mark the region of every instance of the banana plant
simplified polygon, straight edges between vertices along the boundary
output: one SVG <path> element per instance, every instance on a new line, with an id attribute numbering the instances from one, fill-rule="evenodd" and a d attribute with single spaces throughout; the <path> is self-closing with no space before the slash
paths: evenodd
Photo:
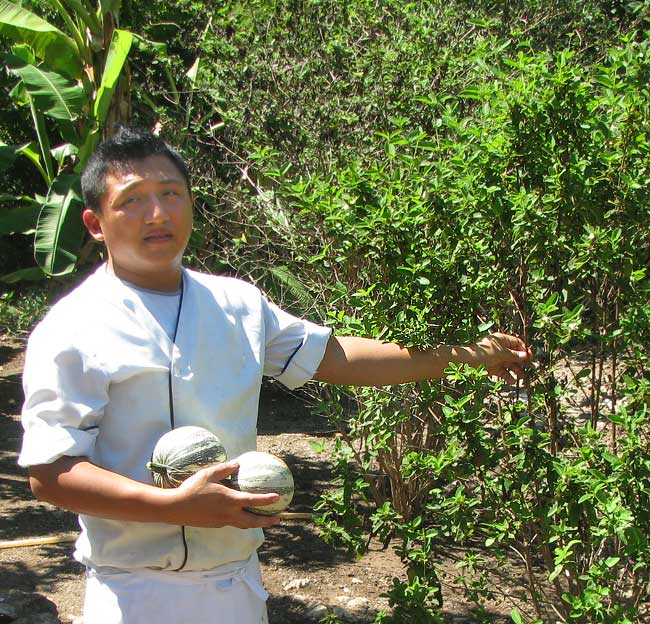
<path id="1" fill-rule="evenodd" d="M 0 172 L 9 168 L 19 158 L 28 158 L 42 177 L 47 193 L 28 197 L 0 195 L 0 236 L 17 232 L 34 233 L 34 256 L 43 274 L 52 276 L 68 274 L 75 268 L 84 238 L 81 211 L 80 174 L 99 139 L 118 121 L 127 121 L 130 115 L 128 57 L 136 37 L 133 33 L 119 28 L 120 0 L 100 0 L 95 4 L 90 0 L 42 0 L 58 13 L 61 28 L 14 2 L 0 0 L 0 32 L 12 45 L 1 54 L 5 67 L 18 80 L 10 94 L 13 100 L 28 112 L 34 132 L 34 141 L 20 145 L 0 144 Z"/>

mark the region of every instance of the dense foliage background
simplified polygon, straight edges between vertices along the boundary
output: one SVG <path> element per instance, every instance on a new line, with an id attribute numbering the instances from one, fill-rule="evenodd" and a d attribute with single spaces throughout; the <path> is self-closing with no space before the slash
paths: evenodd
<path id="1" fill-rule="evenodd" d="M 340 489 L 318 504 L 324 538 L 339 540 L 361 554 L 371 535 L 397 545 L 409 575 L 387 589 L 393 609 L 377 622 L 436 622 L 441 590 L 436 572 L 450 539 L 465 547 L 456 580 L 480 618 L 499 591 L 499 561 L 523 565 L 521 589 L 510 594 L 513 622 L 624 623 L 642 621 L 649 599 L 650 440 L 646 415 L 650 396 L 647 347 L 650 338 L 649 203 L 645 180 L 649 165 L 648 2 L 462 2 L 271 0 L 220 3 L 180 0 L 176 2 L 121 3 L 120 25 L 148 41 L 165 42 L 165 49 L 143 45 L 129 57 L 131 119 L 161 130 L 192 162 L 198 221 L 187 261 L 202 269 L 239 275 L 255 282 L 284 307 L 347 332 L 424 346 L 443 341 L 470 341 L 495 328 L 519 333 L 536 349 L 536 367 L 517 388 L 493 383 L 483 373 L 454 367 L 445 381 L 378 390 L 322 389 L 320 407 L 340 430 L 335 451 Z M 0 325 L 25 332 L 47 304 L 41 286 L 7 286 L 0 300 Z M 29 141 L 29 114 L 6 95 L 15 79 L 7 72 L 1 78 L 0 138 L 9 145 Z M 0 273 L 7 274 L 31 263 L 29 231 L 4 236 Z M 34 183 L 19 158 L 6 173 L 6 194 L 17 195 Z M 77 277 L 49 280 L 53 297 Z M 46 1 L 28 4 L 56 22 Z"/>

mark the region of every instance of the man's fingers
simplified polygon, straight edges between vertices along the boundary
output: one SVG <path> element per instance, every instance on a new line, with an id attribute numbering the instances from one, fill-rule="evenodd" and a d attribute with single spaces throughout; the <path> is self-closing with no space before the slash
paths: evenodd
<path id="1" fill-rule="evenodd" d="M 498 346 L 507 350 L 515 359 L 525 361 L 532 360 L 532 351 L 521 338 L 513 335 L 502 333 L 496 333 L 490 335 L 488 338 L 496 342 Z"/>
<path id="2" fill-rule="evenodd" d="M 240 492 L 237 498 L 238 502 L 244 507 L 249 507 L 266 506 L 275 503 L 280 499 L 280 495 L 276 493 L 255 494 Z"/>
<path id="3" fill-rule="evenodd" d="M 516 382 L 516 378 L 513 376 L 509 370 L 504 368 L 497 375 L 505 381 L 512 384 Z"/>
<path id="4" fill-rule="evenodd" d="M 207 477 L 209 481 L 216 482 L 220 481 L 236 473 L 239 468 L 239 464 L 236 462 L 227 462 L 225 463 L 220 463 L 205 467 L 196 473 L 202 472 Z"/>
<path id="5" fill-rule="evenodd" d="M 524 348 L 521 350 L 514 350 L 510 349 L 510 353 L 511 352 L 514 359 L 519 361 L 522 363 L 528 363 L 531 359 L 531 354 L 529 350 Z"/>

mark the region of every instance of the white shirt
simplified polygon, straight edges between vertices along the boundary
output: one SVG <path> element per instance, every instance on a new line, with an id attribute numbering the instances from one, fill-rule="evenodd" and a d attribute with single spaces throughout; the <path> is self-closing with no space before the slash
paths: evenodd
<path id="1" fill-rule="evenodd" d="M 256 423 L 262 375 L 273 376 L 292 389 L 312 378 L 323 356 L 331 330 L 287 314 L 266 300 L 257 288 L 239 280 L 183 270 L 183 294 L 176 341 L 172 341 L 133 290 L 101 267 L 69 295 L 57 303 L 30 335 L 24 373 L 25 402 L 22 415 L 25 432 L 19 464 L 25 466 L 50 463 L 62 456 L 88 456 L 93 463 L 142 482 L 153 483 L 145 466 L 159 437 L 171 429 L 169 402 L 170 366 L 174 406 L 174 426 L 195 425 L 204 427 L 218 435 L 231 459 L 256 447 Z M 173 525 L 117 521 L 81 515 L 82 530 L 74 557 L 92 567 L 206 570 L 235 561 L 246 561 L 263 540 L 262 531 L 232 528 L 205 529 Z"/>

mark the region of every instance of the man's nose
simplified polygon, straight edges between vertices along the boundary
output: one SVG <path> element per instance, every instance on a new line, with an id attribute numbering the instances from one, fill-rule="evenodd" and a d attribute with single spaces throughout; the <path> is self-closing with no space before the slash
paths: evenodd
<path id="1" fill-rule="evenodd" d="M 156 193 L 150 193 L 148 197 L 147 206 L 147 218 L 148 222 L 164 222 L 168 220 L 169 216 L 163 201 Z"/>

